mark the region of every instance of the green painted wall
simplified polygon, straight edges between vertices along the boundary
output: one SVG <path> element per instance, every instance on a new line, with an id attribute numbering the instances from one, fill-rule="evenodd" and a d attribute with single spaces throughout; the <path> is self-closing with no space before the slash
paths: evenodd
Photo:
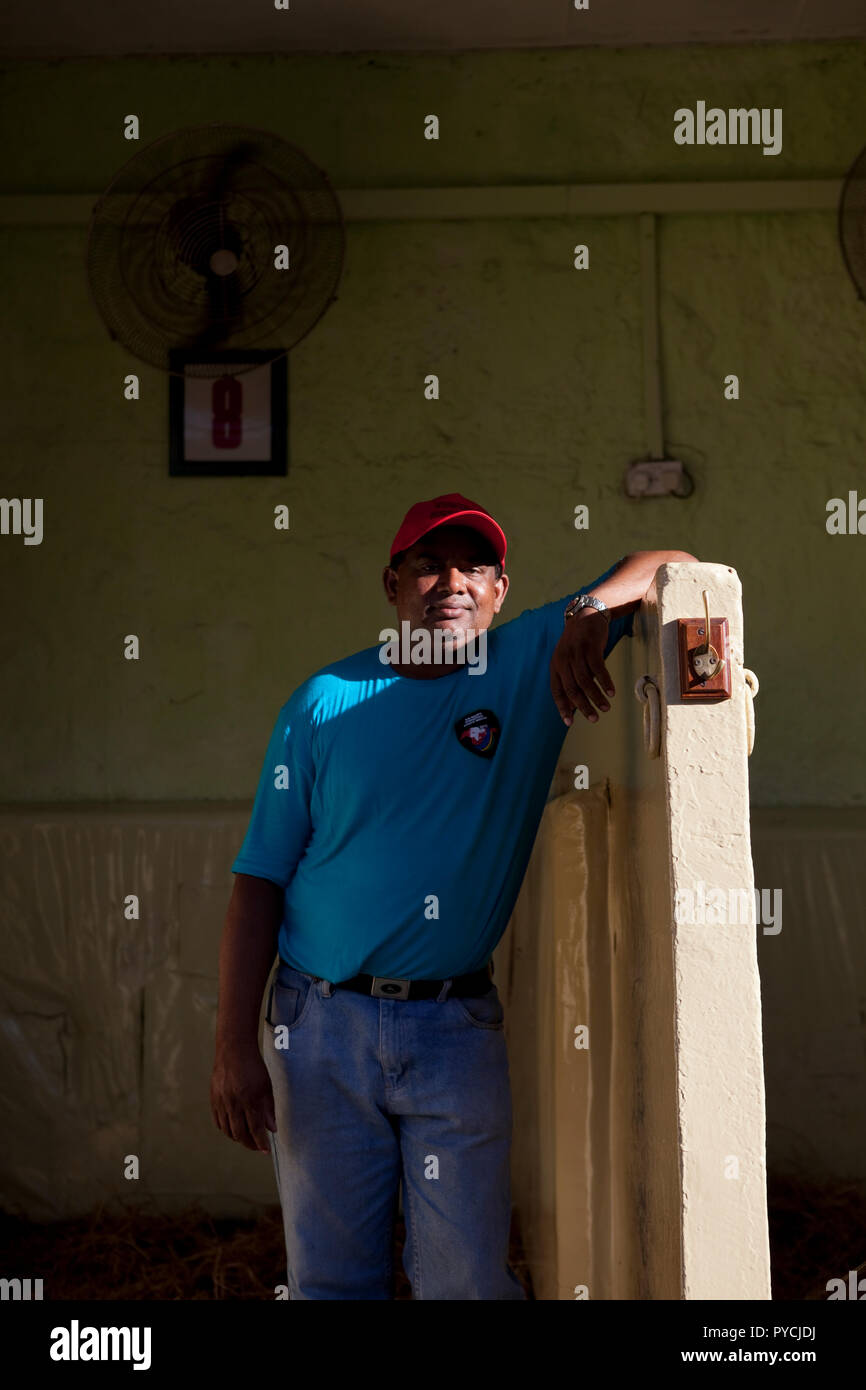
<path id="1" fill-rule="evenodd" d="M 0 536 L 5 601 L 0 681 L 9 740 L 1 788 L 4 800 L 214 798 L 250 796 L 276 711 L 298 681 L 327 661 L 375 641 L 392 613 L 381 597 L 379 574 L 400 516 L 417 497 L 459 488 L 497 514 L 511 538 L 511 615 L 588 581 L 627 549 L 677 546 L 736 567 L 745 586 L 746 662 L 759 674 L 758 739 L 751 766 L 753 800 L 766 804 L 853 804 L 864 801 L 862 600 L 866 536 L 827 536 L 826 500 L 866 486 L 866 316 L 842 264 L 833 213 L 663 217 L 659 229 L 667 445 L 697 479 L 692 499 L 634 503 L 620 489 L 624 466 L 644 453 L 637 220 L 632 218 L 351 224 L 339 300 L 290 357 L 290 472 L 287 479 L 169 479 L 166 379 L 112 344 L 89 300 L 84 271 L 85 228 L 0 227 L 6 301 L 3 495 L 45 498 L 45 541 L 38 547 Z M 267 127 L 302 146 L 339 187 L 842 177 L 866 139 L 866 49 L 854 44 L 537 52 L 446 56 L 356 55 L 21 63 L 2 72 L 6 147 L 0 193 L 99 193 L 133 149 L 120 135 L 123 115 L 140 115 L 143 144 L 181 126 L 221 120 Z M 784 108 L 784 151 L 773 159 L 750 147 L 676 147 L 672 112 L 701 98 L 709 104 Z M 638 709 L 623 678 L 617 715 L 569 736 L 567 760 L 589 762 L 593 779 L 623 769 L 624 724 Z M 573 271 L 570 252 L 577 240 L 591 245 L 591 271 Z M 143 401 L 122 400 L 122 377 L 140 371 Z M 122 637 L 139 633 L 143 659 L 123 661 Z M 443 399 L 426 403 L 421 380 L 439 372 Z M 290 505 L 291 532 L 272 530 L 275 503 Z M 421 138 L 428 111 L 442 120 L 438 144 Z M 590 504 L 590 532 L 572 529 L 576 503 Z M 741 400 L 723 400 L 723 377 L 740 375 Z"/>

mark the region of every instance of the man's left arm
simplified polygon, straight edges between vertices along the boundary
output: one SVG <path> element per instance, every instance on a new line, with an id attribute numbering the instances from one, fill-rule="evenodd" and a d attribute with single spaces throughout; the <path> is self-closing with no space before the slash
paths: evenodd
<path id="1" fill-rule="evenodd" d="M 626 556 L 613 574 L 588 592 L 607 607 L 603 614 L 589 605 L 564 621 L 564 628 L 550 663 L 550 678 L 552 695 L 565 725 L 571 725 L 575 709 L 591 722 L 597 722 L 598 716 L 593 706 L 605 713 L 610 707 L 607 697 L 615 695 L 615 687 L 604 663 L 604 653 L 607 642 L 609 620 L 638 609 L 659 567 L 666 562 L 694 562 L 697 557 L 680 550 L 637 551 Z"/>

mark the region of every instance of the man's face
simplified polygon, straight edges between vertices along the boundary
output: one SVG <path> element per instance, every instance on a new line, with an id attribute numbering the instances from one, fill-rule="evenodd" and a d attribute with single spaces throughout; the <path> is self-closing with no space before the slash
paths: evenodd
<path id="1" fill-rule="evenodd" d="M 422 628 L 452 632 L 452 644 L 457 648 L 469 641 L 469 629 L 479 632 L 487 628 L 501 608 L 509 583 L 507 575 L 495 578 L 494 558 L 486 540 L 471 528 L 450 525 L 438 527 L 423 537 L 408 551 L 398 572 L 386 567 L 382 578 L 389 602 L 396 606 L 399 622 L 408 621 L 412 630 Z"/>

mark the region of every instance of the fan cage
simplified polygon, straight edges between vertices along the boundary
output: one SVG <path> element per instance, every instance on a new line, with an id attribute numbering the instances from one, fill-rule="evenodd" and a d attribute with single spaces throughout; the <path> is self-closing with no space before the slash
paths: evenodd
<path id="1" fill-rule="evenodd" d="M 88 233 L 87 264 L 91 296 L 111 335 L 136 357 L 173 375 L 170 352 L 201 353 L 202 361 L 189 363 L 186 374 L 218 377 L 225 367 L 207 360 L 209 353 L 264 348 L 284 356 L 308 334 L 335 299 L 343 264 L 345 244 L 344 224 L 338 198 L 325 173 L 295 146 L 268 131 L 216 123 L 172 132 L 135 153 L 118 172 L 95 206 Z M 274 247 L 287 246 L 289 269 L 276 268 Z"/>

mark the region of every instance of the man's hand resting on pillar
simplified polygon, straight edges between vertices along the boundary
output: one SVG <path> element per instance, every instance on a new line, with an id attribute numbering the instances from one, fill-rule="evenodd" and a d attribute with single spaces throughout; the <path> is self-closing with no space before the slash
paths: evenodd
<path id="1" fill-rule="evenodd" d="M 604 663 L 604 651 L 607 641 L 609 620 L 638 608 L 660 565 L 671 562 L 696 562 L 697 558 L 687 551 L 637 551 L 624 557 L 613 575 L 595 589 L 592 595 L 606 605 L 607 611 L 602 613 L 591 607 L 584 607 L 564 621 L 564 629 L 550 662 L 550 680 L 553 699 L 566 726 L 571 726 L 573 713 L 577 709 L 589 722 L 598 722 L 596 709 L 606 713 L 610 707 L 609 698 L 615 694 L 614 684 Z"/>

